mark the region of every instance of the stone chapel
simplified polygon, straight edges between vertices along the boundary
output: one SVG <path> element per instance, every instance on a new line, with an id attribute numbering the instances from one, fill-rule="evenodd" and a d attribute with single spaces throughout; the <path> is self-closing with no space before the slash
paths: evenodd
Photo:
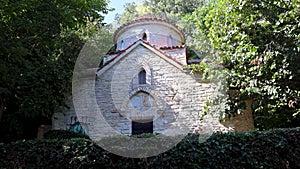
<path id="1" fill-rule="evenodd" d="M 159 17 L 151 15 L 147 15 L 137 18 L 123 25 L 117 29 L 114 35 L 114 41 L 116 48 L 114 52 L 110 52 L 102 61 L 100 66 L 95 73 L 95 93 L 98 107 L 103 116 L 108 124 L 118 133 L 126 135 L 133 135 L 145 133 L 164 133 L 174 126 L 178 128 L 185 127 L 191 132 L 203 132 L 209 124 L 215 131 L 222 130 L 226 130 L 230 127 L 238 131 L 244 131 L 253 129 L 253 121 L 251 111 L 247 108 L 243 116 L 234 121 L 227 122 L 225 126 L 219 123 L 218 117 L 208 116 L 201 120 L 200 117 L 203 113 L 203 108 L 204 104 L 215 91 L 211 83 L 201 81 L 201 75 L 193 75 L 186 67 L 189 63 L 194 62 L 189 60 L 187 49 L 185 42 L 185 36 L 181 29 L 175 25 Z M 55 129 L 71 130 L 84 133 L 91 135 L 97 135 L 96 131 L 97 119 L 87 116 L 79 116 L 75 114 L 74 108 L 71 107 L 69 110 L 63 113 L 58 113 L 54 114 L 52 127 Z M 104 128 L 99 127 L 99 130 L 104 130 Z M 71 99 L 69 105 L 73 104 Z"/>

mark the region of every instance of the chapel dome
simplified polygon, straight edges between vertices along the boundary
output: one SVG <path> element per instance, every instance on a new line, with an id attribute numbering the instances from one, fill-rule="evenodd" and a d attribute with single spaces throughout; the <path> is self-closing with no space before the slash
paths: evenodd
<path id="1" fill-rule="evenodd" d="M 126 23 L 121 26 L 115 31 L 114 38 L 114 42 L 117 46 L 117 50 L 121 50 L 125 49 L 133 43 L 139 39 L 142 39 L 157 47 L 176 46 L 183 45 L 185 42 L 185 38 L 184 34 L 181 29 L 177 26 L 161 18 L 151 14 L 147 14 L 140 17 L 138 17 L 133 20 Z"/>

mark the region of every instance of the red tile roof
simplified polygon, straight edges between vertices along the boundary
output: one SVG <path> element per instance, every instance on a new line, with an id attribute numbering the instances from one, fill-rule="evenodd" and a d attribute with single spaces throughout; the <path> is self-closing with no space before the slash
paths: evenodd
<path id="1" fill-rule="evenodd" d="M 182 46 L 166 46 L 160 47 L 161 50 L 165 50 L 174 49 L 180 49 L 185 48 L 185 45 L 180 45 Z"/>

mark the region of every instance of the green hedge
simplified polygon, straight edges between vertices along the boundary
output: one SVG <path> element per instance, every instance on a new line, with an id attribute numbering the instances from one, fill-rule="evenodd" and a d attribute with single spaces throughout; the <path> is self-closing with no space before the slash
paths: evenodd
<path id="1" fill-rule="evenodd" d="M 64 139 L 81 138 L 90 139 L 89 136 L 88 136 L 84 134 L 74 132 L 65 130 L 51 130 L 49 131 L 44 134 L 44 138 L 47 139 Z"/>
<path id="2" fill-rule="evenodd" d="M 148 158 L 134 159 L 122 157 L 109 153 L 98 146 L 90 140 L 81 138 L 71 139 L 50 139 L 26 141 L 21 141 L 8 144 L 0 144 L 0 168 L 224 168 L 232 169 L 237 168 L 300 168 L 300 129 L 281 129 L 262 132 L 238 133 L 216 134 L 212 135 L 205 143 L 199 143 L 198 135 L 189 135 L 173 148 L 166 152 L 157 156 Z"/>

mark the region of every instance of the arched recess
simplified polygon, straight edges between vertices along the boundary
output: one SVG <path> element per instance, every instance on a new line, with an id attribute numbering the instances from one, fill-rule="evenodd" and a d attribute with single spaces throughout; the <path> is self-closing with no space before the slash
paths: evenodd
<path id="1" fill-rule="evenodd" d="M 151 108 L 156 107 L 156 102 L 154 97 L 147 92 L 141 90 L 141 91 L 136 92 L 133 96 L 130 97 L 129 101 L 130 107 L 132 106 L 135 110 L 133 111 L 142 112 L 143 112 Z"/>
<path id="2" fill-rule="evenodd" d="M 151 66 L 143 59 L 138 59 L 138 57 L 135 61 L 136 65 L 133 69 L 136 73 L 132 78 L 131 83 L 131 89 L 132 91 L 137 88 L 143 86 L 150 86 L 154 84 L 153 75 L 153 71 Z"/>
<path id="3" fill-rule="evenodd" d="M 144 40 L 145 41 L 149 41 L 150 43 L 150 33 L 145 29 L 143 29 L 140 33 L 140 39 Z"/>
<path id="4" fill-rule="evenodd" d="M 153 123 L 154 117 L 158 115 L 157 114 L 155 107 L 157 107 L 156 102 L 154 97 L 153 97 L 147 92 L 141 90 L 141 91 L 136 92 L 133 96 L 130 97 L 128 104 L 129 111 L 130 115 L 129 116 L 131 120 L 132 131 L 132 135 L 136 135 L 146 133 L 153 133 Z"/>
<path id="5" fill-rule="evenodd" d="M 144 103 L 145 103 L 143 111 L 147 111 L 151 109 L 155 109 L 156 113 L 159 113 L 153 116 L 155 117 L 156 119 L 158 114 L 162 114 L 165 107 L 164 101 L 162 98 L 158 97 L 158 95 L 155 90 L 152 89 L 148 87 L 141 87 L 135 89 L 131 92 L 129 94 L 127 99 L 125 99 L 126 101 L 125 105 L 129 106 L 127 105 L 134 106 L 129 102 L 134 101 L 133 98 L 138 97 L 142 97 L 147 96 L 147 97 Z M 149 115 L 152 113 L 148 114 Z"/>
<path id="6" fill-rule="evenodd" d="M 163 99 L 159 97 L 158 93 L 156 93 L 156 91 L 146 87 L 140 87 L 142 88 L 138 88 L 131 92 L 129 94 L 124 100 L 123 105 L 119 112 L 120 113 L 122 117 L 124 117 L 132 122 L 131 124 L 131 125 L 135 125 L 136 123 L 133 124 L 133 122 L 141 123 L 150 123 L 147 125 L 150 125 L 163 115 L 165 111 L 165 105 L 166 105 Z M 133 130 L 132 126 L 129 127 Z M 154 130 L 156 130 L 154 125 Z M 131 130 L 130 133 L 132 133 Z M 135 133 L 137 132 L 132 132 Z"/>

